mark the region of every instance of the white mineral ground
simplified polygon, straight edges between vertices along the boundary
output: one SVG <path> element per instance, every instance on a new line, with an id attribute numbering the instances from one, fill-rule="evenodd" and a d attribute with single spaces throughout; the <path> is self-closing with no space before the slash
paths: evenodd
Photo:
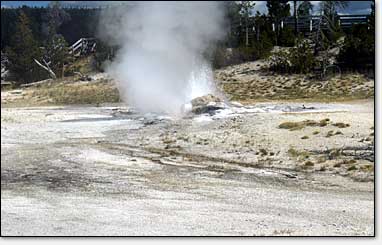
<path id="1" fill-rule="evenodd" d="M 213 115 L 206 114 L 179 118 L 171 118 L 152 114 L 140 115 L 121 105 L 99 107 L 73 106 L 55 107 L 1 108 L 1 235 L 227 235 L 374 235 L 374 185 L 372 172 L 346 171 L 347 167 L 335 168 L 330 161 L 320 163 L 313 159 L 315 166 L 303 170 L 299 168 L 305 163 L 288 156 L 288 150 L 311 151 L 364 146 L 371 143 L 363 140 L 372 133 L 374 106 L 372 100 L 344 103 L 323 104 L 317 103 L 304 105 L 315 109 L 302 110 L 299 103 L 265 103 L 244 107 L 237 104 L 217 112 Z M 324 127 L 307 127 L 293 131 L 278 128 L 281 122 L 311 120 L 321 120 L 329 117 L 330 123 Z M 330 124 L 337 122 L 349 123 L 350 127 L 340 129 Z M 329 130 L 341 130 L 341 134 L 325 137 Z M 358 170 L 368 162 L 359 159 L 355 165 Z M 325 165 L 326 171 L 317 171 Z M 300 138 L 308 134 L 307 140 Z M 316 129 L 320 133 L 312 135 Z"/>

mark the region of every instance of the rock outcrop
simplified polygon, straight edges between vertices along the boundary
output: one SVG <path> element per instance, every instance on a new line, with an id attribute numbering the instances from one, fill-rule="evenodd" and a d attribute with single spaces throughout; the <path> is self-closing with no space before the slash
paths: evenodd
<path id="1" fill-rule="evenodd" d="M 197 114 L 209 113 L 212 114 L 217 110 L 225 108 L 226 106 L 222 99 L 218 97 L 211 94 L 206 94 L 208 95 L 201 96 L 191 100 L 192 109 L 192 113 Z"/>

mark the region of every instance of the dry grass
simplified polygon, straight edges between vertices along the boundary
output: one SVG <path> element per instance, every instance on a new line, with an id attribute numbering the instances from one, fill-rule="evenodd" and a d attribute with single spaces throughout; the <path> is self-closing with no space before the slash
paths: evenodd
<path id="1" fill-rule="evenodd" d="M 259 151 L 263 157 L 264 156 L 265 156 L 269 153 L 264 149 L 260 149 Z"/>
<path id="2" fill-rule="evenodd" d="M 46 86 L 39 88 L 34 91 L 32 95 L 34 97 L 41 98 L 47 100 L 51 103 L 56 104 L 96 104 L 112 102 L 120 102 L 119 94 L 118 90 L 110 84 L 106 82 L 95 82 L 93 83 L 68 83 L 70 84 L 61 83 L 50 86 Z"/>
<path id="3" fill-rule="evenodd" d="M 333 123 L 333 126 L 335 126 L 339 128 L 343 128 L 350 127 L 350 124 L 346 124 L 341 122 L 337 123 Z"/>
<path id="4" fill-rule="evenodd" d="M 282 129 L 289 129 L 290 131 L 299 130 L 304 128 L 308 126 L 311 127 L 324 127 L 328 125 L 329 119 L 322 119 L 324 120 L 317 121 L 311 120 L 307 120 L 299 122 L 284 122 L 279 125 L 279 128 Z"/>
<path id="5" fill-rule="evenodd" d="M 225 81 L 221 85 L 222 90 L 233 100 L 241 101 L 243 103 L 247 101 L 291 100 L 317 101 L 328 102 L 372 98 L 374 97 L 374 87 L 371 80 L 359 74 L 344 75 L 340 78 L 333 78 L 327 81 L 322 81 L 314 79 L 310 79 L 307 75 L 283 75 L 280 80 L 278 75 L 256 73 L 254 74 L 248 73 L 239 66 L 233 69 L 240 71 L 228 76 L 230 68 L 218 71 L 216 76 L 218 81 Z"/>
<path id="6" fill-rule="evenodd" d="M 308 159 L 310 157 L 310 153 L 306 151 L 299 151 L 293 148 L 291 148 L 288 150 L 288 154 L 292 157 L 297 158 L 297 160 L 301 160 Z"/>
<path id="7" fill-rule="evenodd" d="M 314 163 L 310 161 L 306 161 L 304 164 L 305 166 L 310 167 L 314 166 Z"/>
<path id="8" fill-rule="evenodd" d="M 343 159 L 342 164 L 348 165 L 349 164 L 355 164 L 357 161 L 353 159 L 349 160 L 344 160 Z"/>
<path id="9" fill-rule="evenodd" d="M 289 129 L 290 131 L 297 130 L 304 128 L 304 124 L 303 124 L 300 122 L 283 122 L 285 123 L 281 123 L 279 126 L 280 129 Z"/>
<path id="10" fill-rule="evenodd" d="M 324 136 L 328 138 L 334 136 L 334 132 L 335 131 L 331 130 L 330 131 L 329 130 L 327 134 L 328 135 Z"/>
<path id="11" fill-rule="evenodd" d="M 334 164 L 334 165 L 332 166 L 337 168 L 342 166 L 342 162 L 338 162 Z"/>
<path id="12" fill-rule="evenodd" d="M 357 167 L 354 165 L 350 166 L 348 169 L 347 167 L 347 171 L 352 171 L 357 170 Z"/>
<path id="13" fill-rule="evenodd" d="M 365 164 L 367 165 L 362 165 L 360 166 L 360 170 L 364 172 L 373 172 L 374 170 L 374 165 L 370 164 Z"/>

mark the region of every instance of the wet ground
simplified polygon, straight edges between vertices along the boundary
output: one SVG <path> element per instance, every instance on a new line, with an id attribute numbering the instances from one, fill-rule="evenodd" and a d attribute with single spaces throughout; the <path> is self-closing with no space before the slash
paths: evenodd
<path id="1" fill-rule="evenodd" d="M 345 171 L 350 167 L 332 167 L 333 159 L 319 163 L 312 155 L 314 167 L 300 168 L 307 162 L 290 156 L 288 152 L 291 148 L 313 152 L 327 149 L 369 146 L 368 141 L 364 141 L 373 125 L 373 101 L 364 101 L 359 103 L 343 104 L 309 104 L 305 105 L 290 103 L 262 104 L 250 107 L 234 107 L 209 115 L 190 116 L 179 118 L 149 114 L 143 115 L 120 105 L 97 107 L 64 107 L 2 108 L 1 121 L 1 233 L 6 236 L 19 235 L 252 235 L 374 235 L 374 185 L 372 173 L 361 171 L 368 161 L 357 159 L 356 170 Z M 311 132 L 317 128 L 304 128 L 295 132 L 278 128 L 279 124 L 285 121 L 318 120 L 328 117 L 333 124 L 318 129 L 322 132 L 313 137 Z M 335 128 L 334 122 L 348 122 L 351 127 L 341 128 L 343 134 L 325 138 L 326 131 Z M 310 138 L 301 141 L 301 135 L 309 134 Z M 319 171 L 324 165 L 327 170 Z"/>

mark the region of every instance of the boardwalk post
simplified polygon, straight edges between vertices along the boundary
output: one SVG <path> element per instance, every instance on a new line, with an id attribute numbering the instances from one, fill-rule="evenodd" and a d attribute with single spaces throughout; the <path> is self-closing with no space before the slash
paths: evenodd
<path id="1" fill-rule="evenodd" d="M 312 22 L 312 18 L 310 18 L 310 32 L 312 32 L 313 27 Z"/>

